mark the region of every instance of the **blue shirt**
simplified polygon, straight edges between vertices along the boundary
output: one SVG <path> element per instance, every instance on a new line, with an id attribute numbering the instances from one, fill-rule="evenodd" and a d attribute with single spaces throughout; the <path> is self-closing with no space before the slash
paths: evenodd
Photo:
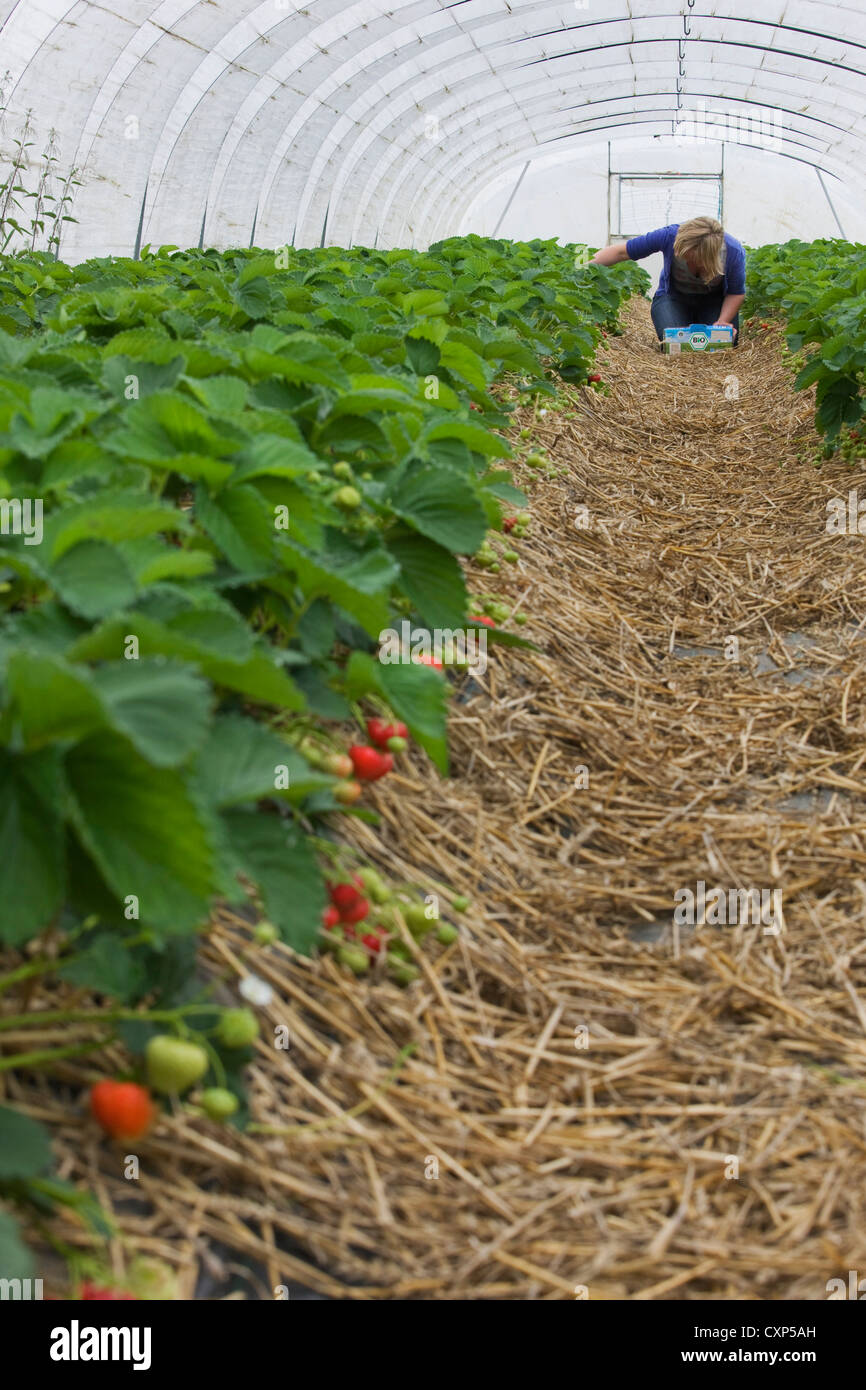
<path id="1" fill-rule="evenodd" d="M 664 260 L 656 295 L 671 292 L 671 271 L 674 258 L 674 242 L 680 224 L 671 224 L 640 236 L 630 238 L 626 243 L 627 256 L 634 261 L 659 252 L 663 254 Z M 726 260 L 722 291 L 724 295 L 745 295 L 745 252 L 741 243 L 729 234 L 725 233 Z"/>

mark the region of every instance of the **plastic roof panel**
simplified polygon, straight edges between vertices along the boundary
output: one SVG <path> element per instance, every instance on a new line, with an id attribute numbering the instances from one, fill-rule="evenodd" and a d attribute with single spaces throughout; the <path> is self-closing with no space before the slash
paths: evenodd
<path id="1" fill-rule="evenodd" d="M 275 0 L 0 0 L 0 76 L 8 132 L 32 109 L 40 138 L 57 129 L 63 160 L 85 170 L 65 255 L 132 251 L 140 221 L 144 241 L 246 245 L 254 229 L 259 243 L 390 242 L 408 234 L 418 244 L 457 227 L 480 187 L 506 168 L 559 152 L 564 159 L 609 139 L 613 145 L 673 133 L 677 119 L 705 119 L 706 137 L 754 144 L 756 134 L 771 148 L 858 189 L 866 136 L 866 13 L 860 5 L 834 5 L 821 0 L 693 0 L 589 0 L 586 8 L 561 0 L 354 0 L 311 0 L 303 6 Z"/>

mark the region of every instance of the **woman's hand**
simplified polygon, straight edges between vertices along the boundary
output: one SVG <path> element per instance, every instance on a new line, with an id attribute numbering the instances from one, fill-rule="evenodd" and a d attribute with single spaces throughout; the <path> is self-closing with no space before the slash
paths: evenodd
<path id="1" fill-rule="evenodd" d="M 710 327 L 721 327 L 721 326 L 733 328 L 733 338 L 735 342 L 738 337 L 738 330 L 734 325 L 727 321 L 719 319 L 714 322 Z"/>

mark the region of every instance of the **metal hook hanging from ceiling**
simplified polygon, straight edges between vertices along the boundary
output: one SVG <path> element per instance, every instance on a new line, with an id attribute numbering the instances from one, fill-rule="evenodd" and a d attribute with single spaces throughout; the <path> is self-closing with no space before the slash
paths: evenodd
<path id="1" fill-rule="evenodd" d="M 685 67 L 686 39 L 690 37 L 690 18 L 684 11 L 683 16 L 683 36 L 678 39 L 678 75 L 676 80 L 677 112 L 682 108 L 682 91 L 681 82 L 686 76 Z M 687 0 L 688 10 L 692 10 L 695 0 Z"/>

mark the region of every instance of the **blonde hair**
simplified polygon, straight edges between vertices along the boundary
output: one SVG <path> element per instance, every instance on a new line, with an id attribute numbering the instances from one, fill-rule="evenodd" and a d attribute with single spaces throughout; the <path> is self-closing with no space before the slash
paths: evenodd
<path id="1" fill-rule="evenodd" d="M 680 223 L 674 242 L 674 254 L 680 258 L 691 257 L 698 266 L 698 272 L 704 280 L 710 280 L 724 272 L 725 259 L 724 255 L 725 245 L 722 225 L 714 218 L 707 216 L 701 216 Z"/>

